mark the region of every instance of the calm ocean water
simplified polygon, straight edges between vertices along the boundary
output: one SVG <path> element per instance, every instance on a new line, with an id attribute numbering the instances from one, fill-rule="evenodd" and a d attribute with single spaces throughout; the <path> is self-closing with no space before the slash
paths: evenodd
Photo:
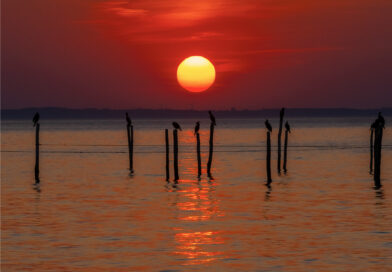
<path id="1" fill-rule="evenodd" d="M 165 182 L 164 128 L 171 128 L 171 120 L 134 120 L 135 133 L 134 176 L 129 176 L 126 132 L 124 120 L 41 120 L 41 150 L 40 185 L 34 185 L 34 131 L 31 121 L 3 121 L 1 136 L 1 198 L 2 210 L 1 265 L 2 271 L 392 271 L 392 131 L 388 126 L 384 133 L 382 160 L 382 189 L 374 189 L 372 177 L 369 173 L 369 125 L 373 118 L 295 118 L 289 120 L 292 127 L 289 143 L 287 174 L 277 175 L 276 168 L 277 119 L 273 120 L 272 187 L 266 188 L 264 119 L 219 119 L 215 134 L 215 149 L 213 165 L 213 180 L 208 179 L 205 173 L 208 145 L 208 120 L 201 120 L 201 131 L 203 176 L 198 180 L 194 137 L 193 132 L 194 120 L 177 120 L 184 128 L 179 134 L 180 146 L 180 182 Z"/>

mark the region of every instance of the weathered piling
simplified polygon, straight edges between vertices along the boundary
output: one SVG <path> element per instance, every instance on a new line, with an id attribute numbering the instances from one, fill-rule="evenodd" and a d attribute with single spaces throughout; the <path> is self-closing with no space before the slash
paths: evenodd
<path id="1" fill-rule="evenodd" d="M 36 184 L 40 182 L 39 177 L 39 145 L 40 145 L 39 141 L 39 137 L 40 123 L 39 125 L 40 116 L 38 112 L 36 112 L 32 119 L 33 125 L 35 128 L 36 126 L 35 144 L 36 149 L 35 158 L 35 178 Z"/>
<path id="2" fill-rule="evenodd" d="M 374 154 L 373 156 L 374 139 L 374 132 L 375 128 L 374 127 L 375 123 L 374 122 L 371 126 L 370 133 L 370 165 L 369 170 L 371 174 L 373 171 L 373 158 Z"/>
<path id="3" fill-rule="evenodd" d="M 284 153 L 283 168 L 284 172 L 287 172 L 287 152 L 288 138 L 288 134 L 291 133 L 290 126 L 288 122 L 286 120 L 285 127 L 285 132 L 284 149 Z"/>
<path id="4" fill-rule="evenodd" d="M 129 168 L 131 173 L 135 172 L 134 171 L 133 166 L 133 125 L 127 124 L 127 132 L 128 140 L 129 158 Z"/>
<path id="5" fill-rule="evenodd" d="M 198 177 L 202 176 L 201 175 L 201 161 L 200 144 L 200 137 L 199 132 L 196 132 L 197 148 L 197 154 L 198 170 Z"/>
<path id="6" fill-rule="evenodd" d="M 210 125 L 210 130 L 209 147 L 209 156 L 207 166 L 207 173 L 210 178 L 211 176 L 211 169 L 213 154 L 213 149 L 214 129 L 215 125 L 212 121 Z"/>
<path id="7" fill-rule="evenodd" d="M 374 148 L 374 183 L 376 188 L 380 188 L 381 186 L 381 156 L 382 146 L 383 130 L 385 126 L 385 122 L 384 118 L 381 114 L 381 112 L 378 113 L 378 117 L 376 120 L 374 124 L 375 131 Z"/>
<path id="8" fill-rule="evenodd" d="M 128 145 L 129 153 L 129 168 L 131 173 L 135 172 L 134 171 L 133 166 L 133 137 L 134 139 L 133 127 L 132 122 L 127 112 L 126 112 L 127 130 Z"/>
<path id="9" fill-rule="evenodd" d="M 377 126 L 375 130 L 374 152 L 374 179 L 375 187 L 379 188 L 380 186 L 381 188 L 381 157 L 382 143 L 383 131 L 383 127 L 379 126 Z"/>
<path id="10" fill-rule="evenodd" d="M 287 152 L 288 136 L 288 132 L 286 129 L 285 133 L 284 148 L 284 153 L 283 168 L 284 172 L 287 172 Z"/>
<path id="11" fill-rule="evenodd" d="M 34 126 L 36 126 L 36 137 L 35 146 L 36 150 L 35 155 L 35 177 L 36 183 L 39 183 L 39 147 L 40 143 L 39 142 L 39 138 L 40 124 L 38 123 Z"/>
<path id="12" fill-rule="evenodd" d="M 268 130 L 267 135 L 267 147 L 266 162 L 267 180 L 267 184 L 270 184 L 272 182 L 271 173 L 271 146 L 270 133 Z"/>
<path id="13" fill-rule="evenodd" d="M 165 147 L 166 153 L 166 179 L 168 182 L 170 178 L 169 161 L 169 140 L 168 129 L 165 129 L 165 145 L 166 149 Z"/>
<path id="14" fill-rule="evenodd" d="M 280 174 L 281 171 L 281 136 L 282 132 L 283 120 L 285 109 L 286 108 L 282 108 L 280 111 L 279 132 L 278 130 L 278 154 L 277 165 L 277 169 Z"/>
<path id="15" fill-rule="evenodd" d="M 283 171 L 286 172 L 287 172 L 287 142 L 288 132 L 287 129 L 284 133 L 284 142 L 283 159 Z"/>
<path id="16" fill-rule="evenodd" d="M 174 129 L 173 132 L 173 146 L 174 164 L 174 174 L 175 178 L 174 179 L 175 181 L 179 180 L 178 167 L 178 136 L 177 129 Z"/>
<path id="17" fill-rule="evenodd" d="M 271 139 L 272 127 L 268 120 L 265 121 L 265 126 L 267 129 L 267 139 L 266 143 L 267 145 L 266 162 L 267 180 L 267 185 L 270 185 L 271 181 L 272 183 L 271 172 Z"/>

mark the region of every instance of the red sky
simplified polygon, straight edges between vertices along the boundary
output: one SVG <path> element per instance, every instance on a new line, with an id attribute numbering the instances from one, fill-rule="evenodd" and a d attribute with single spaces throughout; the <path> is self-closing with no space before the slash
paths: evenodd
<path id="1" fill-rule="evenodd" d="M 2 108 L 54 106 L 77 108 L 93 107 L 102 108 L 177 108 L 214 109 L 247 108 L 252 109 L 282 107 L 347 107 L 364 108 L 392 106 L 392 0 L 213 0 L 132 0 L 2 0 Z M 201 55 L 211 60 L 217 71 L 216 83 L 205 93 L 189 93 L 179 86 L 176 79 L 176 70 L 179 62 L 192 55 Z"/>

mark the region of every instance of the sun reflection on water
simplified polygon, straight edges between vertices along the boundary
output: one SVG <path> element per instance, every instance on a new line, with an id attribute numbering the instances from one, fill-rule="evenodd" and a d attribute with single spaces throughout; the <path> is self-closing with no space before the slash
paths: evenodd
<path id="1" fill-rule="evenodd" d="M 176 191 L 178 197 L 175 206 L 178 211 L 178 216 L 179 224 L 185 227 L 175 229 L 174 239 L 176 244 L 176 249 L 173 253 L 178 256 L 182 256 L 185 260 L 184 265 L 193 265 L 209 263 L 215 260 L 223 258 L 224 252 L 217 249 L 217 245 L 224 245 L 224 240 L 219 230 L 208 228 L 206 231 L 205 229 L 209 222 L 215 218 L 224 216 L 224 214 L 219 208 L 218 202 L 215 196 L 216 182 L 204 180 L 190 179 L 185 179 L 179 181 L 179 186 Z M 184 159 L 184 166 L 187 170 L 187 172 L 195 174 L 197 170 L 194 166 L 194 161 L 190 159 Z"/>

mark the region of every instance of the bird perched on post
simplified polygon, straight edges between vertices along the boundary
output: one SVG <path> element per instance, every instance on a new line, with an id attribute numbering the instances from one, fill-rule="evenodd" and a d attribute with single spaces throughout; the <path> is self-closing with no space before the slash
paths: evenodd
<path id="1" fill-rule="evenodd" d="M 269 132 L 272 132 L 272 127 L 268 120 L 269 119 L 266 119 L 265 124 L 265 125 Z"/>
<path id="2" fill-rule="evenodd" d="M 126 112 L 126 118 L 127 124 L 128 126 L 132 125 L 132 122 L 128 114 L 128 112 Z"/>
<path id="3" fill-rule="evenodd" d="M 283 118 L 285 112 L 285 108 L 282 108 L 280 111 L 280 118 Z"/>
<path id="4" fill-rule="evenodd" d="M 376 120 L 376 126 L 381 126 L 379 127 L 385 128 L 385 120 L 383 116 L 382 117 L 381 112 L 378 112 L 378 118 Z"/>
<path id="5" fill-rule="evenodd" d="M 287 132 L 291 133 L 290 126 L 288 122 L 289 121 L 286 121 L 285 126 L 286 131 L 289 131 Z"/>
<path id="6" fill-rule="evenodd" d="M 216 120 L 214 116 L 211 111 L 208 111 L 211 122 L 215 127 L 216 125 Z"/>
<path id="7" fill-rule="evenodd" d="M 181 127 L 180 126 L 177 122 L 173 122 L 172 124 L 174 128 L 179 130 L 182 131 Z"/>
<path id="8" fill-rule="evenodd" d="M 198 121 L 197 120 L 196 125 L 194 131 L 194 135 L 195 135 L 199 132 L 200 126 L 200 122 Z"/>
<path id="9" fill-rule="evenodd" d="M 35 127 L 38 122 L 40 118 L 40 116 L 38 112 L 36 112 L 34 116 L 32 122 L 33 120 L 33 127 Z"/>
<path id="10" fill-rule="evenodd" d="M 375 121 L 371 124 L 371 128 L 369 129 L 374 130 L 377 126 L 376 121 Z"/>

